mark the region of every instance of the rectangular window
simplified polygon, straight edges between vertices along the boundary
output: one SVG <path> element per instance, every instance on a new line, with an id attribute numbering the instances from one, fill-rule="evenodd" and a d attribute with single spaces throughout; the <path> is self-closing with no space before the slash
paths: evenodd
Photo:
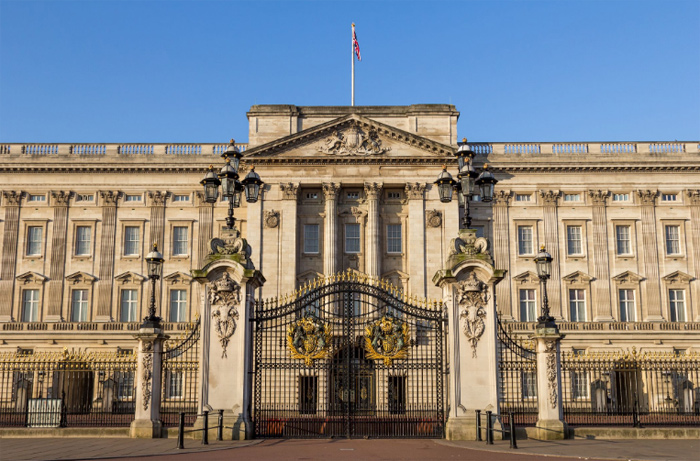
<path id="1" fill-rule="evenodd" d="M 75 200 L 77 202 L 90 202 L 94 201 L 94 195 L 92 194 L 77 194 Z"/>
<path id="2" fill-rule="evenodd" d="M 188 254 L 188 227 L 181 226 L 177 226 L 173 228 L 173 235 L 172 254 L 175 256 L 182 256 Z"/>
<path id="3" fill-rule="evenodd" d="M 299 414 L 316 414 L 317 410 L 318 392 L 318 377 L 314 376 L 299 376 Z"/>
<path id="4" fill-rule="evenodd" d="M 665 225 L 665 233 L 666 253 L 669 255 L 676 255 L 681 253 L 680 248 L 680 226 L 676 225 Z"/>
<path id="5" fill-rule="evenodd" d="M 613 201 L 616 202 L 628 202 L 629 200 L 629 194 L 627 193 L 615 193 L 617 194 L 613 194 Z"/>
<path id="6" fill-rule="evenodd" d="M 39 289 L 29 289 L 22 291 L 22 311 L 21 316 L 22 322 L 38 322 L 39 293 Z"/>
<path id="7" fill-rule="evenodd" d="M 567 255 L 582 255 L 582 226 L 567 226 Z"/>
<path id="8" fill-rule="evenodd" d="M 360 194 L 359 193 L 358 191 L 350 191 L 348 192 L 347 193 L 347 199 L 352 199 L 354 200 L 359 199 Z"/>
<path id="9" fill-rule="evenodd" d="M 620 316 L 620 322 L 635 322 L 636 320 L 635 293 L 633 289 L 619 289 L 618 292 L 619 296 Z"/>
<path id="10" fill-rule="evenodd" d="M 537 397 L 537 388 L 536 373 L 532 371 L 524 371 L 521 376 L 522 388 L 522 397 L 525 399 L 533 399 Z"/>
<path id="11" fill-rule="evenodd" d="M 569 300 L 571 320 L 573 322 L 586 322 L 586 314 L 585 291 L 584 289 L 569 289 Z"/>
<path id="12" fill-rule="evenodd" d="M 581 195 L 579 194 L 564 194 L 564 201 L 569 202 L 577 202 L 581 200 Z"/>
<path id="13" fill-rule="evenodd" d="M 140 202 L 142 199 L 142 195 L 138 194 L 139 195 L 133 194 L 126 194 L 125 197 L 124 201 L 127 202 Z"/>
<path id="14" fill-rule="evenodd" d="M 28 201 L 31 202 L 42 202 L 46 201 L 46 197 L 45 195 L 41 195 L 29 194 L 28 197 Z"/>
<path id="15" fill-rule="evenodd" d="M 535 289 L 519 289 L 520 307 L 520 320 L 527 322 L 536 321 L 536 312 Z"/>
<path id="16" fill-rule="evenodd" d="M 77 226 L 76 230 L 75 247 L 75 255 L 79 256 L 90 255 L 91 253 L 91 242 L 92 228 L 89 226 Z"/>
<path id="17" fill-rule="evenodd" d="M 173 197 L 173 202 L 189 202 L 190 198 L 189 195 L 183 194 L 174 194 Z"/>
<path id="18" fill-rule="evenodd" d="M 589 396 L 588 371 L 570 371 L 571 387 L 571 391 L 573 399 L 579 399 L 588 398 Z"/>
<path id="19" fill-rule="evenodd" d="M 39 226 L 29 226 L 27 230 L 27 234 L 26 255 L 31 256 L 37 256 L 41 255 L 41 254 L 43 227 Z"/>
<path id="20" fill-rule="evenodd" d="M 79 289 L 77 290 L 72 290 L 71 297 L 71 322 L 83 322 L 87 321 L 88 317 L 88 290 L 84 289 Z"/>
<path id="21" fill-rule="evenodd" d="M 533 230 L 532 226 L 518 226 L 517 230 L 518 232 L 518 255 L 529 255 L 533 254 Z"/>
<path id="22" fill-rule="evenodd" d="M 170 309 L 169 322 L 184 322 L 186 318 L 187 298 L 187 291 L 179 289 L 170 290 Z"/>
<path id="23" fill-rule="evenodd" d="M 134 371 L 116 371 L 114 377 L 116 382 L 117 390 L 117 398 L 120 400 L 129 400 L 133 399 L 135 386 L 134 383 Z"/>
<path id="24" fill-rule="evenodd" d="M 627 255 L 631 254 L 631 249 L 630 226 L 626 225 L 616 226 L 616 253 L 619 255 Z"/>
<path id="25" fill-rule="evenodd" d="M 319 253 L 319 224 L 305 224 L 304 227 L 304 253 L 315 254 Z"/>
<path id="26" fill-rule="evenodd" d="M 515 201 L 520 202 L 530 202 L 531 200 L 531 195 L 529 194 L 516 194 L 515 197 Z"/>
<path id="27" fill-rule="evenodd" d="M 387 196 L 389 200 L 390 199 L 400 199 L 401 195 L 401 193 L 399 192 L 388 192 Z"/>
<path id="28" fill-rule="evenodd" d="M 131 256 L 138 255 L 139 253 L 140 244 L 139 227 L 135 226 L 126 226 L 124 229 L 124 256 Z"/>
<path id="29" fill-rule="evenodd" d="M 669 289 L 670 315 L 670 321 L 675 322 L 686 322 L 685 301 L 685 290 L 679 289 Z"/>
<path id="30" fill-rule="evenodd" d="M 313 200 L 318 199 L 318 193 L 314 192 L 310 192 L 306 194 L 306 199 L 311 199 Z"/>
<path id="31" fill-rule="evenodd" d="M 389 414 L 406 414 L 406 385 L 407 378 L 404 376 L 388 376 L 388 390 L 387 395 Z"/>
<path id="32" fill-rule="evenodd" d="M 166 374 L 168 379 L 167 381 L 166 398 L 183 398 L 184 381 L 184 373 L 181 371 L 170 371 Z"/>
<path id="33" fill-rule="evenodd" d="M 387 227 L 387 253 L 402 253 L 402 224 L 388 224 Z"/>
<path id="34" fill-rule="evenodd" d="M 661 197 L 661 201 L 666 202 L 673 202 L 677 201 L 677 194 L 662 194 Z"/>
<path id="35" fill-rule="evenodd" d="M 120 322 L 133 322 L 137 321 L 137 301 L 138 303 L 137 290 L 135 289 L 125 289 L 121 291 L 121 299 Z"/>
<path id="36" fill-rule="evenodd" d="M 345 253 L 360 253 L 360 224 L 345 224 Z"/>

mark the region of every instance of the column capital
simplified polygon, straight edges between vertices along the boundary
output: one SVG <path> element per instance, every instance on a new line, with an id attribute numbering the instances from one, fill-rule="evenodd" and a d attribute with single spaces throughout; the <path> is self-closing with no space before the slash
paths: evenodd
<path id="1" fill-rule="evenodd" d="M 609 191 L 599 190 L 588 190 L 588 194 L 591 200 L 594 205 L 605 205 L 609 195 Z"/>
<path id="2" fill-rule="evenodd" d="M 637 190 L 637 196 L 640 198 L 642 205 L 655 205 L 656 198 L 658 194 L 658 191 L 652 190 Z"/>
<path id="3" fill-rule="evenodd" d="M 340 189 L 340 185 L 332 182 L 328 183 L 322 183 L 322 189 L 324 194 L 325 200 L 333 200 L 337 199 L 337 195 Z"/>
<path id="4" fill-rule="evenodd" d="M 3 204 L 6 206 L 19 206 L 22 198 L 24 194 L 22 191 L 3 191 L 2 194 L 5 203 Z"/>
<path id="5" fill-rule="evenodd" d="M 72 195 L 72 191 L 51 191 L 50 193 L 52 200 L 52 205 L 56 207 L 64 207 L 68 206 L 69 200 Z"/>
<path id="6" fill-rule="evenodd" d="M 423 199 L 426 186 L 424 183 L 406 183 L 405 188 L 405 192 L 408 199 Z"/>
<path id="7" fill-rule="evenodd" d="M 148 191 L 147 194 L 150 200 L 150 206 L 165 206 L 165 201 L 169 194 L 168 192 L 164 191 Z"/>
<path id="8" fill-rule="evenodd" d="M 299 183 L 287 182 L 289 183 L 280 183 L 280 189 L 282 193 L 282 200 L 297 200 L 299 187 Z"/>
<path id="9" fill-rule="evenodd" d="M 122 194 L 120 191 L 98 191 L 102 202 L 101 205 L 108 207 L 116 207 L 119 199 Z"/>
<path id="10" fill-rule="evenodd" d="M 692 190 L 690 189 L 686 192 L 691 204 L 694 205 L 700 205 L 700 189 L 696 189 Z"/>
<path id="11" fill-rule="evenodd" d="M 560 195 L 560 191 L 556 191 L 548 190 L 550 191 L 540 190 L 539 194 L 545 206 L 556 206 Z"/>
<path id="12" fill-rule="evenodd" d="M 512 197 L 511 191 L 507 190 L 499 190 L 495 192 L 493 198 L 493 206 L 508 206 Z"/>
<path id="13" fill-rule="evenodd" d="M 383 183 L 364 183 L 364 190 L 366 197 L 370 200 L 374 200 L 378 199 L 381 193 L 383 187 Z"/>

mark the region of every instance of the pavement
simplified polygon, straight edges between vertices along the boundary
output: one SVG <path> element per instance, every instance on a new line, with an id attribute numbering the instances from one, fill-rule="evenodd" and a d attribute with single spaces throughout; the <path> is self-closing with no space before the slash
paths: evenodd
<path id="1" fill-rule="evenodd" d="M 0 461 L 111 459 L 137 459 L 153 461 L 180 460 L 222 461 L 227 460 L 366 460 L 476 460 L 500 461 L 533 460 L 563 461 L 587 459 L 592 460 L 641 460 L 700 461 L 700 440 L 619 440 L 579 439 L 559 441 L 518 440 L 518 450 L 509 449 L 508 441 L 497 441 L 491 446 L 483 442 L 409 439 L 367 440 L 330 439 L 312 440 L 261 440 L 213 442 L 203 446 L 200 441 L 185 439 L 185 450 L 176 450 L 176 439 L 82 438 L 0 438 Z"/>

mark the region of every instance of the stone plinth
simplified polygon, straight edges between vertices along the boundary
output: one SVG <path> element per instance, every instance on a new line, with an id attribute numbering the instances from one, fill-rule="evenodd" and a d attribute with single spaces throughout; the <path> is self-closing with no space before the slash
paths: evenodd
<path id="1" fill-rule="evenodd" d="M 538 328 L 532 338 L 536 341 L 537 363 L 538 419 L 536 426 L 536 438 L 540 440 L 558 440 L 565 439 L 567 435 L 567 426 L 563 419 L 561 376 L 560 343 L 562 337 L 555 325 L 551 328 Z"/>

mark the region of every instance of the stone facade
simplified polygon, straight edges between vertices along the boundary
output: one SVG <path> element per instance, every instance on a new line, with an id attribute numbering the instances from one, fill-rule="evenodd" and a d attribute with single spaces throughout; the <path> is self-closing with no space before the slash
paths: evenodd
<path id="1" fill-rule="evenodd" d="M 700 142 L 507 143 L 472 143 L 477 168 L 487 162 L 499 181 L 493 203 L 471 202 L 474 229 L 492 243 L 489 248 L 497 269 L 507 271 L 493 298 L 502 318 L 514 321 L 517 329 L 533 331 L 541 294 L 533 259 L 542 243 L 556 259 L 548 290 L 552 311 L 566 336 L 561 347 L 588 348 L 698 349 L 700 339 Z M 146 313 L 150 294 L 144 256 L 157 241 L 167 261 L 155 295 L 167 330 L 177 330 L 199 312 L 202 288 L 189 274 L 203 265 L 210 239 L 222 233 L 228 203 L 205 204 L 198 184 L 210 164 L 221 166 L 225 144 L 5 144 L 0 147 L 0 254 L 0 320 L 3 334 L 0 349 L 33 348 L 41 349 L 134 347 L 133 335 Z M 443 164 L 456 176 L 457 112 L 451 105 L 416 105 L 401 107 L 307 107 L 268 105 L 252 107 L 248 114 L 250 129 L 241 170 L 255 166 L 265 183 L 260 201 L 236 209 L 236 223 L 252 249 L 251 262 L 268 280 L 254 295 L 263 298 L 282 296 L 314 278 L 350 268 L 385 279 L 412 296 L 440 299 L 444 293 L 430 279 L 447 264 L 450 241 L 459 234 L 458 202 L 440 203 L 434 182 Z"/>

